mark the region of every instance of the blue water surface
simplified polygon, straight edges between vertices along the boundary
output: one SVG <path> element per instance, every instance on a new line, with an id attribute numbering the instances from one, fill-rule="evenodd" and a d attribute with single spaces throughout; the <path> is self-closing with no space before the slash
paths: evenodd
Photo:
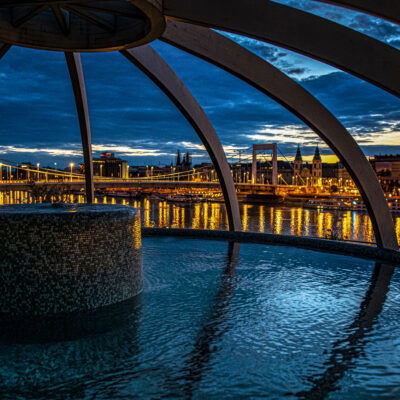
<path id="1" fill-rule="evenodd" d="M 30 399 L 78 400 L 95 399 L 394 399 L 400 399 L 400 274 L 394 267 L 355 258 L 281 246 L 250 244 L 230 244 L 220 241 L 167 238 L 145 238 L 142 243 L 145 286 L 142 296 L 128 307 L 124 322 L 95 333 L 88 332 L 61 339 L 3 341 L 0 345 L 0 398 L 5 400 Z"/>

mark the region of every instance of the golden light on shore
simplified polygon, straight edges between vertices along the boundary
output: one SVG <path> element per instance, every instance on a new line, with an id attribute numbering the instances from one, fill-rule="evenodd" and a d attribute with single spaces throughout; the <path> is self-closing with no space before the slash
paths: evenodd
<path id="1" fill-rule="evenodd" d="M 295 235 L 296 222 L 296 210 L 295 208 L 291 208 L 290 211 L 290 233 L 291 235 Z"/>
<path id="2" fill-rule="evenodd" d="M 277 209 L 276 212 L 275 226 L 275 230 L 274 233 L 276 234 L 280 234 L 282 233 L 283 223 L 283 218 L 282 211 L 281 209 Z"/>
<path id="3" fill-rule="evenodd" d="M 194 206 L 193 216 L 192 221 L 192 229 L 199 229 L 200 227 L 200 223 L 201 207 L 200 203 L 196 203 Z"/>
<path id="4" fill-rule="evenodd" d="M 370 218 L 365 212 L 355 211 L 315 210 L 299 207 L 292 207 L 272 206 L 261 204 L 249 204 L 243 203 L 242 212 L 243 230 L 250 231 L 269 232 L 277 234 L 288 234 L 300 236 L 311 236 L 339 240 L 351 240 L 370 242 L 374 241 L 374 234 Z M 95 203 L 130 205 L 141 210 L 143 227 L 148 227 L 183 228 L 190 227 L 194 229 L 209 229 L 213 230 L 226 229 L 227 223 L 227 215 L 225 207 L 219 202 L 203 202 L 193 203 L 189 206 L 185 204 L 170 203 L 166 201 L 156 201 L 146 198 L 142 200 L 136 200 L 114 197 L 109 195 L 95 198 Z M 40 193 L 35 195 L 27 191 L 2 191 L 0 195 L 0 205 L 38 203 L 52 201 L 61 201 L 58 197 L 53 195 L 49 197 Z M 82 194 L 78 193 L 74 194 L 63 194 L 63 201 L 74 203 L 81 203 L 85 200 Z M 397 235 L 400 240 L 400 214 L 394 214 L 394 218 Z"/>
<path id="5" fill-rule="evenodd" d="M 247 231 L 248 229 L 249 220 L 248 211 L 251 206 L 247 204 L 244 204 L 243 206 L 243 210 L 242 221 L 243 231 Z"/>
<path id="6" fill-rule="evenodd" d="M 208 229 L 208 214 L 209 210 L 208 207 L 208 203 L 203 203 L 203 216 L 202 225 L 203 229 Z"/>
<path id="7" fill-rule="evenodd" d="M 264 232 L 265 230 L 265 215 L 264 208 L 265 208 L 262 204 L 259 208 L 259 230 L 260 232 Z"/>
<path id="8" fill-rule="evenodd" d="M 173 206 L 172 211 L 172 219 L 171 228 L 179 228 L 180 220 L 180 208 L 175 206 Z"/>

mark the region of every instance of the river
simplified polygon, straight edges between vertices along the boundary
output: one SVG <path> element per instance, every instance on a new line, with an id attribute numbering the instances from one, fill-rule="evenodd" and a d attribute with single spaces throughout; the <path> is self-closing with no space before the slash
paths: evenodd
<path id="1" fill-rule="evenodd" d="M 374 242 L 373 228 L 368 213 L 356 211 L 341 211 L 308 209 L 300 207 L 273 206 L 267 205 L 242 203 L 240 206 L 244 231 L 264 232 L 278 234 L 284 234 L 333 239 L 360 242 Z M 156 227 L 222 230 L 227 229 L 227 216 L 224 204 L 217 202 L 194 203 L 190 204 L 182 203 L 170 203 L 165 201 L 144 199 L 140 200 L 123 199 L 112 197 L 105 197 L 95 201 L 100 203 L 133 205 L 141 210 L 142 223 L 144 227 Z M 40 198 L 34 201 L 27 192 L 0 192 L 0 205 L 22 203 L 41 202 Z M 63 200 L 69 202 L 83 202 L 83 196 L 66 195 Z M 394 219 L 397 236 L 400 241 L 400 214 L 395 214 Z"/>

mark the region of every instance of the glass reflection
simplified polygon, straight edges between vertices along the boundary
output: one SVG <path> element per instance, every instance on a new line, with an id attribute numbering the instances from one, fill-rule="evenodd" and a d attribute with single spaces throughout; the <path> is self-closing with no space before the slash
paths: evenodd
<path id="1" fill-rule="evenodd" d="M 353 322 L 343 331 L 348 335 L 336 341 L 333 345 L 328 361 L 325 362 L 326 368 L 324 372 L 315 376 L 307 377 L 305 381 L 312 382 L 312 387 L 308 391 L 296 393 L 298 398 L 307 400 L 324 399 L 332 392 L 340 388 L 340 381 L 348 370 L 354 367 L 356 359 L 363 355 L 365 347 L 369 341 L 368 337 L 370 332 L 374 329 L 388 294 L 390 282 L 394 272 L 394 266 L 377 263 L 373 272 L 368 290 L 363 300 L 360 305 L 359 311 Z"/>
<path id="2" fill-rule="evenodd" d="M 186 398 L 191 399 L 195 391 L 200 383 L 214 352 L 214 346 L 229 328 L 226 323 L 230 304 L 235 292 L 237 282 L 235 279 L 236 269 L 240 256 L 240 243 L 230 242 L 228 245 L 227 255 L 217 292 L 211 304 L 210 312 L 206 315 L 195 340 L 192 351 L 188 355 L 181 371 L 173 378 L 167 377 L 166 384 L 169 386 L 179 386 L 184 393 Z"/>

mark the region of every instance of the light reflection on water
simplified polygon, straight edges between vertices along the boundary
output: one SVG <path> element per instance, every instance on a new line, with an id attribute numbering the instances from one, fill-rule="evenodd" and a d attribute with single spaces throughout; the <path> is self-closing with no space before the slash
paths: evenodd
<path id="1" fill-rule="evenodd" d="M 283 246 L 229 243 L 164 237 L 143 239 L 144 291 L 134 304 L 113 306 L 111 310 L 101 311 L 101 319 L 94 318 L 96 331 L 79 329 L 71 336 L 69 331 L 54 336 L 54 328 L 50 325 L 49 340 L 32 332 L 22 332 L 26 340 L 0 341 L 0 398 L 6 400 L 111 400 L 153 399 L 200 400 L 204 399 L 339 400 L 400 399 L 399 326 L 398 322 L 400 283 L 399 270 L 387 265 L 376 264 L 372 261 Z"/>
<path id="2" fill-rule="evenodd" d="M 374 242 L 373 228 L 368 214 L 364 212 L 305 209 L 301 207 L 274 206 L 263 204 L 240 204 L 244 231 L 251 231 L 335 239 L 368 242 Z M 142 222 L 144 227 L 188 228 L 195 229 L 226 230 L 228 224 L 225 206 L 221 203 L 216 202 L 192 203 L 170 203 L 165 201 L 144 199 L 139 200 L 110 197 L 97 198 L 96 202 L 107 204 L 118 204 L 131 205 L 141 209 Z M 27 192 L 16 191 L 7 193 L 0 191 L 0 205 L 21 203 L 42 202 L 43 199 L 39 197 L 35 202 Z M 83 203 L 85 198 L 81 195 L 63 195 L 63 201 Z M 400 215 L 394 217 L 396 232 L 400 241 Z"/>

